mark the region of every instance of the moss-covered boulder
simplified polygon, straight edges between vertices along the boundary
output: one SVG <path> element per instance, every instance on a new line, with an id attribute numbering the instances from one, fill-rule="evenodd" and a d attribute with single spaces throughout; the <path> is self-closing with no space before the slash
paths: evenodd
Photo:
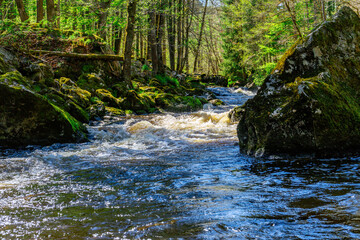
<path id="1" fill-rule="evenodd" d="M 66 95 L 66 98 L 69 98 L 75 102 L 75 103 L 83 108 L 88 108 L 91 104 L 90 99 L 91 101 L 91 94 L 90 92 L 79 87 L 78 87 L 76 83 L 70 79 L 69 78 L 61 77 L 60 79 L 56 79 L 55 82 L 58 87 L 59 91 Z"/>
<path id="2" fill-rule="evenodd" d="M 238 132 L 240 150 L 245 153 L 258 156 L 288 154 L 292 155 L 305 154 L 314 154 L 318 156 L 333 156 L 356 152 L 360 151 L 360 20 L 357 14 L 347 7 L 343 7 L 334 17 L 331 21 L 325 22 L 312 31 L 310 35 L 291 48 L 280 61 L 272 74 L 268 76 L 255 97 L 247 102 L 233 114 L 239 119 Z"/>
<path id="3" fill-rule="evenodd" d="M 105 82 L 96 74 L 94 73 L 83 73 L 79 78 L 77 82 L 77 85 L 81 88 L 90 92 L 91 93 L 95 93 L 96 90 L 105 88 L 106 86 Z"/>
<path id="4" fill-rule="evenodd" d="M 90 116 L 88 112 L 77 104 L 76 101 L 74 101 L 72 97 L 64 94 L 57 90 L 50 87 L 45 95 L 45 96 L 51 103 L 63 109 L 69 113 L 78 120 L 84 123 L 88 123 L 90 119 Z"/>
<path id="5" fill-rule="evenodd" d="M 22 85 L 16 84 L 8 84 L 0 81 L 0 146 L 5 147 L 16 147 L 28 145 L 46 145 L 54 143 L 59 143 L 79 141 L 84 141 L 86 138 L 86 128 L 79 122 L 69 114 L 57 106 L 50 103 L 43 97 L 30 91 Z"/>
<path id="6" fill-rule="evenodd" d="M 109 91 L 105 89 L 98 89 L 95 94 L 101 101 L 108 104 L 108 106 L 117 108 L 121 108 L 122 99 L 117 98 L 113 96 L 113 94 Z"/>

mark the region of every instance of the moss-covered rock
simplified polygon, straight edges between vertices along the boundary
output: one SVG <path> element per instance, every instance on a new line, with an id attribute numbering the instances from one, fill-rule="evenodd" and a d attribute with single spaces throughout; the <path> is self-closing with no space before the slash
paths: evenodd
<path id="1" fill-rule="evenodd" d="M 91 93 L 95 93 L 96 90 L 105 88 L 106 86 L 105 82 L 96 74 L 94 73 L 83 73 L 79 78 L 77 82 L 77 85 L 81 88 L 90 92 Z"/>
<path id="2" fill-rule="evenodd" d="M 83 108 L 86 108 L 90 106 L 91 93 L 77 86 L 77 84 L 69 78 L 62 77 L 58 80 L 55 80 L 58 86 L 59 91 L 66 95 L 69 98 L 75 102 L 75 103 Z"/>
<path id="3" fill-rule="evenodd" d="M 144 96 L 139 96 L 134 90 L 131 90 L 127 91 L 124 99 L 121 103 L 122 109 L 129 109 L 133 110 L 137 112 L 142 111 L 147 112 L 152 106 L 151 102 L 152 104 L 151 98 L 149 98 L 143 95 Z"/>
<path id="4" fill-rule="evenodd" d="M 125 82 L 120 82 L 115 84 L 111 87 L 112 91 L 116 97 L 124 97 L 126 93 L 129 89 L 128 88 L 128 84 Z"/>
<path id="5" fill-rule="evenodd" d="M 32 83 L 33 84 L 37 84 L 46 87 L 53 87 L 55 86 L 54 79 L 54 73 L 51 67 L 51 66 L 41 62 L 35 63 L 29 61 L 25 63 L 22 63 L 22 68 L 21 66 L 20 70 L 23 76 L 27 77 Z"/>
<path id="6" fill-rule="evenodd" d="M 98 103 L 90 106 L 87 111 L 88 111 L 90 120 L 99 120 L 104 117 L 106 113 L 106 109 L 104 104 L 102 103 Z"/>
<path id="7" fill-rule="evenodd" d="M 1 83 L 12 86 L 16 85 L 23 86 L 29 88 L 31 87 L 29 81 L 22 76 L 21 73 L 16 70 L 14 71 L 8 72 L 0 76 L 0 83 Z"/>
<path id="8" fill-rule="evenodd" d="M 29 145 L 46 145 L 54 143 L 62 143 L 67 142 L 82 141 L 86 140 L 86 128 L 68 113 L 55 105 L 51 104 L 43 97 L 30 91 L 22 85 L 9 85 L 0 82 L 0 110 L 1 114 L 0 119 L 0 146 L 7 147 L 15 147 Z"/>
<path id="9" fill-rule="evenodd" d="M 54 89 L 50 88 L 45 96 L 50 102 L 59 107 L 63 109 L 69 113 L 78 120 L 84 123 L 88 123 L 90 119 L 90 116 L 88 112 L 81 107 L 74 101 L 72 97 L 66 95 Z"/>
<path id="10" fill-rule="evenodd" d="M 215 106 L 218 106 L 225 105 L 225 104 L 222 100 L 218 99 L 213 99 L 209 101 L 209 102 Z"/>
<path id="11" fill-rule="evenodd" d="M 111 116 L 125 116 L 126 114 L 126 112 L 118 108 L 110 107 L 106 106 L 105 109 L 105 114 Z"/>
<path id="12" fill-rule="evenodd" d="M 245 153 L 257 156 L 287 154 L 293 155 L 304 154 L 314 154 L 319 156 L 338 155 L 359 151 L 360 145 L 360 19 L 350 8 L 344 7 L 334 16 L 333 20 L 325 22 L 318 27 L 308 36 L 290 49 L 279 62 L 271 75 L 266 78 L 257 95 L 234 113 L 239 120 L 238 131 L 240 150 Z"/>
<path id="13" fill-rule="evenodd" d="M 113 96 L 111 92 L 105 89 L 98 89 L 95 94 L 102 102 L 107 103 L 109 107 L 121 108 L 121 104 L 123 100 L 121 99 L 119 99 Z"/>

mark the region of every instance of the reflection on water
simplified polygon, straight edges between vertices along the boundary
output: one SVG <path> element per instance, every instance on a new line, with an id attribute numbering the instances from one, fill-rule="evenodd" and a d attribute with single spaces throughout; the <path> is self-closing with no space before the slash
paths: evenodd
<path id="1" fill-rule="evenodd" d="M 41 148 L 33 148 L 21 152 L 9 150 L 0 153 L 0 239 L 165 239 L 170 238 L 203 239 L 360 239 L 360 163 L 359 158 L 314 160 L 308 159 L 261 160 L 247 157 L 238 152 L 236 134 L 236 125 L 230 124 L 226 113 L 234 105 L 240 104 L 252 97 L 229 89 L 217 88 L 213 90 L 229 105 L 209 110 L 186 114 L 169 114 L 142 116 L 134 119 L 113 119 L 97 123 L 89 127 L 92 137 L 90 143 L 57 145 Z"/>

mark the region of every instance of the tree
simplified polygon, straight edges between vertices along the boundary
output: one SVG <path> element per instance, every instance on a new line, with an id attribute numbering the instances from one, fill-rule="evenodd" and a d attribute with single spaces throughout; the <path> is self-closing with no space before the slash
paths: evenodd
<path id="1" fill-rule="evenodd" d="M 202 38 L 203 34 L 203 31 L 205 23 L 206 9 L 207 11 L 208 0 L 206 0 L 205 3 L 204 9 L 202 17 L 201 26 L 199 36 L 197 48 L 196 47 L 195 54 L 194 66 L 193 70 L 195 74 L 196 71 L 197 69 L 197 62 L 201 45 Z"/>
<path id="2" fill-rule="evenodd" d="M 17 6 L 19 14 L 21 21 L 22 22 L 24 22 L 28 20 L 29 18 L 28 13 L 26 12 L 23 0 L 15 0 L 15 2 Z"/>
<path id="3" fill-rule="evenodd" d="M 48 22 L 50 22 L 52 26 L 54 22 L 55 22 L 56 14 L 56 13 L 54 0 L 46 0 L 46 4 L 47 18 Z"/>
<path id="4" fill-rule="evenodd" d="M 44 13 L 43 0 L 37 0 L 37 21 L 38 23 L 42 21 L 44 18 Z"/>
<path id="5" fill-rule="evenodd" d="M 128 22 L 126 30 L 126 39 L 125 46 L 124 61 L 123 72 L 125 80 L 128 82 L 129 86 L 132 84 L 130 84 L 131 72 L 131 66 L 132 50 L 132 46 L 134 38 L 135 33 L 134 32 L 135 19 L 137 2 L 139 0 L 129 0 L 127 9 L 128 15 Z"/>

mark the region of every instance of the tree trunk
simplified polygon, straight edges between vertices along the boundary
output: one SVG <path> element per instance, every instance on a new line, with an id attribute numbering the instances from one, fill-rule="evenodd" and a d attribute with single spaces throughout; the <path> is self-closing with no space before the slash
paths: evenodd
<path id="1" fill-rule="evenodd" d="M 109 54 L 89 54 L 73 53 L 57 51 L 37 50 L 29 50 L 29 53 L 34 54 L 46 55 L 53 56 L 82 59 L 93 60 L 115 61 L 122 61 L 125 59 L 122 57 L 117 55 Z"/>
<path id="2" fill-rule="evenodd" d="M 162 56 L 163 64 L 165 67 L 167 62 L 166 53 L 166 39 L 165 37 L 161 38 L 163 39 L 162 42 L 163 40 L 162 47 Z"/>
<path id="3" fill-rule="evenodd" d="M 132 52 L 132 48 L 134 37 L 134 32 L 135 20 L 137 1 L 139 0 L 129 0 L 127 9 L 128 13 L 128 22 L 126 30 L 126 40 L 125 44 L 124 61 L 123 72 L 125 80 L 128 84 L 130 88 L 131 85 L 131 64 Z"/>
<path id="4" fill-rule="evenodd" d="M 144 43 L 143 36 L 142 32 L 139 33 L 140 39 L 140 58 L 143 59 L 144 57 Z"/>
<path id="5" fill-rule="evenodd" d="M 55 20 L 56 14 L 54 0 L 46 0 L 46 5 L 47 19 L 51 26 L 53 26 L 53 24 Z"/>
<path id="6" fill-rule="evenodd" d="M 110 6 L 111 2 L 111 0 L 110 0 L 103 2 L 101 1 L 99 5 L 99 17 L 98 15 L 99 21 L 98 19 L 99 24 L 98 25 L 101 38 L 103 38 L 106 42 L 106 26 L 108 14 L 108 10 Z"/>
<path id="7" fill-rule="evenodd" d="M 181 66 L 179 70 L 180 74 L 183 70 L 185 65 L 188 65 L 189 51 L 189 35 L 190 29 L 192 24 L 195 0 L 192 0 L 192 7 L 189 6 L 189 9 L 191 9 L 191 15 L 187 17 L 187 25 L 185 31 L 185 37 L 184 41 L 185 45 L 185 52 L 184 57 L 182 61 Z M 188 71 L 188 66 L 187 68 L 187 73 Z M 189 19 L 190 17 L 190 21 Z"/>
<path id="8" fill-rule="evenodd" d="M 161 12 L 157 14 L 157 22 L 156 27 L 157 25 L 156 38 L 157 51 L 158 59 L 158 65 L 159 63 L 158 70 L 157 74 L 162 74 L 164 71 L 163 56 L 162 51 L 163 53 L 162 45 L 162 41 L 164 30 L 164 14 L 165 13 Z M 160 8 L 162 12 L 164 5 L 163 7 L 163 3 L 161 7 Z"/>
<path id="9" fill-rule="evenodd" d="M 326 21 L 327 16 L 326 12 L 326 8 L 325 4 L 326 6 L 326 2 L 325 0 L 321 0 L 321 9 L 322 15 L 321 13 L 322 17 L 322 20 L 325 21 Z"/>
<path id="10" fill-rule="evenodd" d="M 152 68 L 153 74 L 157 74 L 159 70 L 159 61 L 157 52 L 156 35 L 156 15 L 154 11 L 155 10 L 151 10 L 150 14 L 149 12 L 150 21 L 149 40 L 150 48 L 150 52 L 152 64 Z"/>
<path id="11" fill-rule="evenodd" d="M 24 22 L 29 19 L 29 17 L 25 9 L 24 3 L 23 0 L 15 0 L 15 2 L 17 6 L 21 21 L 22 22 Z"/>
<path id="12" fill-rule="evenodd" d="M 57 15 L 56 22 L 56 27 L 59 28 L 60 28 L 60 21 L 61 9 L 60 0 L 57 0 L 56 11 L 56 17 Z"/>
<path id="13" fill-rule="evenodd" d="M 178 0 L 178 4 L 177 13 L 178 14 L 177 21 L 177 66 L 176 68 L 178 72 L 180 69 L 181 62 L 182 56 L 182 19 L 182 0 Z"/>
<path id="14" fill-rule="evenodd" d="M 168 43 L 170 67 L 170 68 L 173 72 L 175 69 L 175 40 L 174 21 L 172 1 L 174 0 L 168 0 L 169 8 L 170 13 L 167 19 L 168 35 Z"/>
<path id="15" fill-rule="evenodd" d="M 199 36 L 197 48 L 195 54 L 194 66 L 193 71 L 195 73 L 197 69 L 197 62 L 201 45 L 203 31 L 205 22 L 205 18 L 207 9 L 208 0 L 206 0 L 203 14 L 201 24 L 200 34 Z"/>
<path id="16" fill-rule="evenodd" d="M 115 29 L 115 36 L 116 34 L 115 38 L 114 43 L 115 54 L 118 55 L 120 54 L 121 48 L 122 36 L 122 32 L 123 32 L 120 26 L 116 26 Z M 117 12 L 117 14 L 116 14 L 118 18 L 122 18 L 122 10 L 121 12 Z"/>
<path id="17" fill-rule="evenodd" d="M 139 59 L 140 55 L 140 34 L 138 30 L 137 29 L 136 38 L 136 59 Z"/>
<path id="18" fill-rule="evenodd" d="M 288 2 L 288 0 L 283 0 L 284 3 L 290 15 L 291 19 L 292 20 L 295 31 L 297 32 L 300 38 L 302 38 L 302 34 L 298 25 L 296 21 L 296 14 L 292 11 Z"/>

